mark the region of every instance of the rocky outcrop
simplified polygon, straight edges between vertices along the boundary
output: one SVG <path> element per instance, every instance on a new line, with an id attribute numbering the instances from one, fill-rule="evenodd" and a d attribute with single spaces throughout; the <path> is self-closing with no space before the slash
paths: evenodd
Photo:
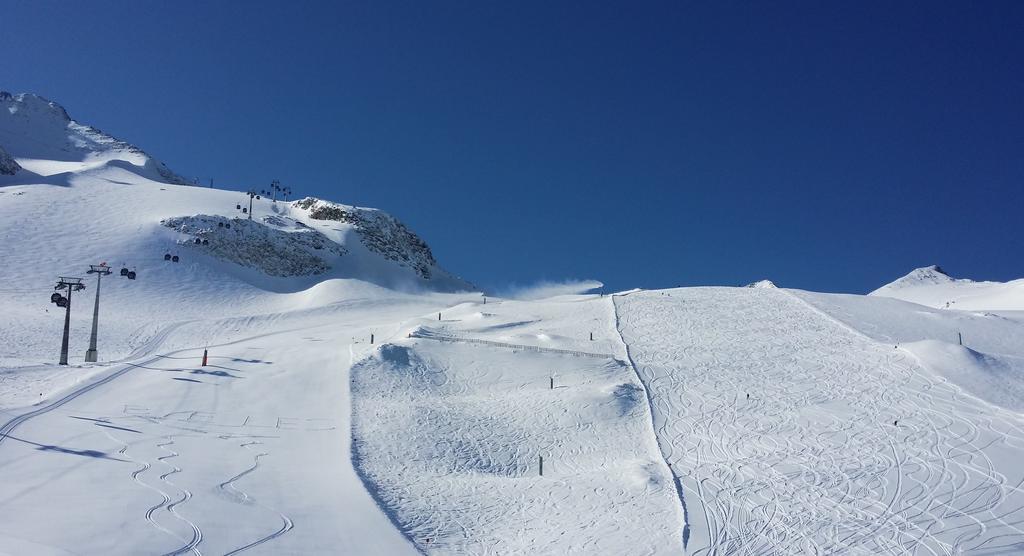
<path id="1" fill-rule="evenodd" d="M 13 175 L 21 170 L 21 166 L 13 159 L 7 151 L 0 147 L 0 175 Z"/>
<path id="2" fill-rule="evenodd" d="M 194 249 L 214 257 L 258 270 L 270 276 L 283 277 L 318 275 L 332 269 L 328 260 L 348 253 L 345 248 L 329 239 L 321 233 L 291 219 L 278 216 L 268 216 L 261 222 L 244 219 L 233 219 L 221 216 L 197 215 L 164 219 L 161 224 L 188 236 L 178 242 L 183 248 Z"/>
<path id="3" fill-rule="evenodd" d="M 413 269 L 420 278 L 429 279 L 433 269 L 437 264 L 428 245 L 405 225 L 393 217 L 379 210 L 359 208 L 337 204 L 310 197 L 293 202 L 293 207 L 308 211 L 309 217 L 316 220 L 324 220 L 337 221 L 352 224 L 360 235 L 363 245 L 369 250 L 401 265 Z"/>

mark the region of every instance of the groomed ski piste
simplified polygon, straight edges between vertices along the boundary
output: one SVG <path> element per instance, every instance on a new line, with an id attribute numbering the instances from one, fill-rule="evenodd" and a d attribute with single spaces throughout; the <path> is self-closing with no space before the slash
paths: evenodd
<path id="1" fill-rule="evenodd" d="M 0 120 L 0 145 L 21 168 L 0 177 L 0 233 L 4 239 L 0 310 L 0 554 L 1012 554 L 1024 551 L 1024 301 L 1019 284 L 954 280 L 936 267 L 921 268 L 867 296 L 818 293 L 780 288 L 765 280 L 750 288 L 717 287 L 561 295 L 540 300 L 487 297 L 438 265 L 420 238 L 383 212 L 320 201 L 254 201 L 254 219 L 239 211 L 243 193 L 169 183 L 177 175 L 139 150 L 77 123 L 39 97 L 0 96 L 25 121 Z M 69 367 L 56 365 L 65 311 L 48 302 L 58 276 L 84 276 L 87 289 L 73 294 Z M 96 280 L 82 271 L 105 260 L 115 271 L 102 282 L 98 363 L 84 363 Z M 122 265 L 139 273 L 135 282 L 116 275 Z"/>

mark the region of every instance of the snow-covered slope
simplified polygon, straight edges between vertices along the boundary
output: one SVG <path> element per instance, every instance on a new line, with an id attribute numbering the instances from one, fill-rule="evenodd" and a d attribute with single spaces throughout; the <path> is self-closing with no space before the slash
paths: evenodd
<path id="1" fill-rule="evenodd" d="M 96 277 L 85 274 L 91 264 L 108 263 L 116 272 L 102 281 L 100 356 L 108 361 L 126 356 L 169 323 L 206 318 L 251 315 L 331 302 L 374 286 L 407 291 L 463 291 L 473 286 L 441 268 L 424 241 L 393 217 L 374 209 L 345 207 L 345 220 L 325 218 L 310 205 L 343 207 L 316 200 L 297 202 L 254 200 L 252 214 L 243 213 L 251 199 L 239 192 L 166 184 L 164 167 L 140 150 L 69 119 L 61 107 L 33 95 L 0 95 L 0 138 L 24 170 L 0 178 L 0 237 L 5 238 L 0 273 L 0 343 L 19 349 L 0 351 L 0 366 L 38 365 L 57 360 L 63 312 L 48 302 L 58 276 L 85 277 L 87 290 L 73 295 L 71 361 L 82 360 L 86 345 Z M 136 271 L 136 281 L 120 277 L 121 267 Z"/>
<path id="2" fill-rule="evenodd" d="M 310 198 L 295 202 L 254 201 L 252 214 L 240 212 L 250 199 L 237 192 L 168 184 L 153 161 L 135 149 L 68 122 L 57 107 L 40 99 L 5 97 L 22 120 L 0 119 L 15 141 L 14 161 L 26 167 L 0 180 L 0 460 L 0 554 L 833 554 L 1010 554 L 1024 546 L 1024 313 L 995 297 L 967 296 L 978 287 L 925 269 L 887 290 L 899 296 L 931 293 L 961 309 L 974 301 L 994 308 L 976 311 L 940 309 L 888 297 L 823 294 L 776 288 L 765 280 L 747 288 L 698 288 L 547 297 L 537 292 L 518 301 L 482 296 L 440 267 L 423 239 L 384 212 Z M 72 295 L 71 366 L 55 366 L 64 312 L 48 302 L 57 276 L 84 276 L 87 290 Z M 103 279 L 99 335 L 100 363 L 84 364 L 96 277 L 83 271 L 104 260 L 115 272 Z M 120 276 L 120 268 L 135 269 L 136 281 Z"/>
<path id="3" fill-rule="evenodd" d="M 682 483 L 687 511 L 688 554 L 1006 554 L 1019 552 L 1024 543 L 1024 466 L 1024 419 L 1021 414 L 993 407 L 944 379 L 959 359 L 942 358 L 951 368 L 934 369 L 907 350 L 870 337 L 828 314 L 835 305 L 813 306 L 787 289 L 686 288 L 659 292 L 640 292 L 615 298 L 621 331 L 640 375 L 652 398 L 657 435 L 664 455 Z M 888 315 L 900 321 L 919 306 L 903 303 L 902 312 Z M 850 296 L 837 306 L 850 307 L 870 298 Z M 1006 337 L 1021 330 L 1017 322 L 1001 334 Z"/>
<path id="4" fill-rule="evenodd" d="M 904 276 L 870 293 L 871 296 L 890 297 L 912 302 L 931 307 L 967 310 L 1024 310 L 1024 278 L 1004 283 L 987 281 L 977 282 L 967 279 L 956 279 L 949 276 L 939 267 L 935 265 L 916 269 Z"/>
<path id="5" fill-rule="evenodd" d="M 353 430 L 357 467 L 400 527 L 421 551 L 439 554 L 671 554 L 680 552 L 683 514 L 671 473 L 659 453 L 643 388 L 626 359 L 622 345 L 614 331 L 614 314 L 608 297 L 566 296 L 537 302 L 496 300 L 463 304 L 443 312 L 441 321 L 431 314 L 404 324 L 411 337 L 391 342 L 352 368 Z"/>

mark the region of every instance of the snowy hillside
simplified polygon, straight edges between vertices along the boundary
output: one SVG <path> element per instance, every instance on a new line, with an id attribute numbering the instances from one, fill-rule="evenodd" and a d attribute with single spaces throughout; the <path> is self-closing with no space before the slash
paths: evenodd
<path id="1" fill-rule="evenodd" d="M 308 198 L 293 202 L 253 200 L 239 192 L 170 184 L 164 167 L 140 150 L 71 121 L 60 107 L 31 95 L 3 95 L 0 143 L 11 155 L 0 183 L 0 404 L 0 554 L 691 554 L 1015 554 L 1024 548 L 1024 322 L 1019 285 L 953 280 L 936 267 L 919 270 L 865 297 L 781 289 L 765 279 L 745 287 L 713 287 L 568 295 L 550 284 L 514 299 L 486 297 L 439 265 L 427 243 L 397 219 L 379 210 Z M 57 277 L 83 277 L 87 289 L 71 294 L 70 366 L 57 366 L 65 310 L 49 302 Z M 97 363 L 85 363 L 97 277 L 84 271 L 103 261 L 114 271 L 102 279 Z M 601 283 L 583 280 L 575 291 L 591 291 Z"/>
<path id="2" fill-rule="evenodd" d="M 996 282 L 977 282 L 967 279 L 956 279 L 949 276 L 939 266 L 930 266 L 916 269 L 904 276 L 870 293 L 869 295 L 896 298 L 935 308 L 948 308 L 964 310 L 1024 310 L 1024 278 L 1004 283 Z"/>
<path id="3" fill-rule="evenodd" d="M 0 365 L 14 367 L 54 362 L 63 313 L 48 302 L 58 276 L 84 277 L 89 264 L 107 263 L 118 273 L 122 267 L 137 272 L 138 280 L 129 281 L 116 274 L 103 280 L 103 354 L 108 360 L 124 357 L 159 332 L 162 323 L 273 312 L 299 304 L 329 303 L 370 284 L 390 289 L 445 291 L 472 290 L 473 286 L 440 268 L 424 241 L 393 217 L 373 209 L 345 207 L 354 218 L 336 221 L 309 210 L 309 202 L 254 200 L 252 215 L 247 214 L 250 199 L 239 192 L 166 184 L 164 166 L 136 148 L 69 119 L 62 107 L 32 95 L 4 95 L 0 96 L 0 135 L 22 171 L 0 178 L 0 230 L 6 242 L 0 300 L 5 310 L 0 317 L 0 341 L 20 349 L 0 352 Z M 81 361 L 88 341 L 88 319 L 73 319 L 71 359 Z M 85 292 L 75 295 L 72 301 L 85 317 L 92 301 L 95 278 L 89 275 Z"/>

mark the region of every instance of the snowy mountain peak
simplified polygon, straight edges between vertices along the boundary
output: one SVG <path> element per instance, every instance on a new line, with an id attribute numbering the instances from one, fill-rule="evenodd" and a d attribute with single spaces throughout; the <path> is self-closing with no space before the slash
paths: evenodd
<path id="1" fill-rule="evenodd" d="M 933 265 L 916 269 L 904 276 L 868 294 L 870 296 L 895 298 L 935 308 L 970 310 L 1024 310 L 1024 279 L 1015 280 L 1008 282 L 975 281 L 970 279 L 953 278 L 937 265 Z"/>
<path id="2" fill-rule="evenodd" d="M 764 279 L 746 285 L 745 287 L 749 288 L 762 289 L 774 289 L 778 287 L 770 280 Z"/>
<path id="3" fill-rule="evenodd" d="M 23 117 L 36 117 L 41 116 L 51 118 L 59 122 L 66 123 L 72 121 L 67 112 L 61 105 L 37 95 L 30 93 L 13 94 L 6 91 L 0 91 L 0 102 L 10 114 L 19 114 Z"/>
<path id="4" fill-rule="evenodd" d="M 61 105 L 37 95 L 29 93 L 14 94 L 0 90 L 0 146 L 28 173 L 44 177 L 59 176 L 48 181 L 60 181 L 59 177 L 110 166 L 124 168 L 152 180 L 179 185 L 190 185 L 189 181 L 174 172 L 139 148 L 90 126 L 75 121 Z"/>
<path id="5" fill-rule="evenodd" d="M 938 265 L 932 265 L 915 269 L 906 275 L 880 288 L 875 291 L 880 291 L 884 290 L 888 291 L 924 285 L 935 285 L 956 282 L 971 282 L 970 280 L 962 279 L 955 279 L 950 276 Z"/>

